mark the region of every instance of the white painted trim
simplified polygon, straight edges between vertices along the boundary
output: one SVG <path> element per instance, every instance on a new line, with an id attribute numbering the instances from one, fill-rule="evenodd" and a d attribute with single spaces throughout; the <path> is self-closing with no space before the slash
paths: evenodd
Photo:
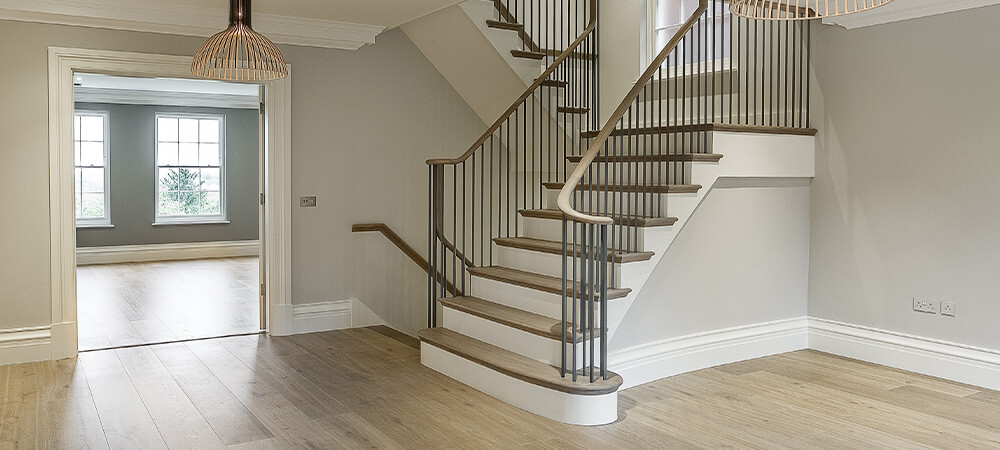
<path id="1" fill-rule="evenodd" d="M 245 241 L 228 241 L 160 244 L 95 247 L 77 248 L 77 264 L 81 265 L 155 261 L 165 261 L 248 256 L 258 256 L 260 245 L 258 240 L 249 240 Z"/>
<path id="2" fill-rule="evenodd" d="M 705 332 L 658 341 L 628 348 L 608 354 L 608 368 L 624 377 L 623 389 L 651 382 L 667 377 L 702 369 L 735 362 L 804 349 L 808 347 L 808 320 L 804 317 L 787 319 Z"/>
<path id="3" fill-rule="evenodd" d="M 1000 390 L 1000 350 L 983 348 L 858 325 L 817 318 L 809 318 L 809 348 L 846 357 L 996 390 Z"/>
<path id="4" fill-rule="evenodd" d="M 211 36 L 226 28 L 228 13 L 225 9 L 123 0 L 8 0 L 0 4 L 0 19 L 119 30 L 205 37 Z M 356 50 L 365 45 L 374 44 L 376 36 L 387 28 L 383 26 L 359 24 L 279 15 L 256 14 L 254 18 L 254 28 L 276 43 L 350 50 Z"/>
<path id="5" fill-rule="evenodd" d="M 861 13 L 823 19 L 823 23 L 829 25 L 837 25 L 850 29 L 865 27 L 930 16 L 975 8 L 1000 4 L 1000 0 L 897 0 L 884 6 Z"/>
<path id="6" fill-rule="evenodd" d="M 194 78 L 190 71 L 192 57 L 95 50 L 49 47 L 49 165 L 50 257 L 52 345 L 51 359 L 71 358 L 77 355 L 76 308 L 76 241 L 72 128 L 74 72 L 143 77 Z M 289 77 L 264 84 L 265 92 L 264 192 L 268 200 L 264 208 L 266 232 L 261 236 L 268 256 L 264 260 L 267 288 L 266 297 L 270 333 L 284 333 L 290 324 L 283 307 L 290 304 L 291 236 L 291 181 L 290 166 L 291 144 L 291 69 L 289 65 Z"/>
<path id="7" fill-rule="evenodd" d="M 291 323 L 288 334 L 301 334 L 382 325 L 386 323 L 366 306 L 357 297 L 345 300 L 290 305 L 286 307 L 285 315 L 289 317 Z"/>
<path id="8" fill-rule="evenodd" d="M 51 326 L 0 330 L 0 365 L 46 360 L 51 358 Z"/>
<path id="9" fill-rule="evenodd" d="M 259 96 L 243 96 L 239 95 L 194 93 L 122 89 L 107 89 L 80 87 L 75 87 L 75 102 L 139 105 L 221 108 L 240 109 L 258 109 L 260 105 Z"/>

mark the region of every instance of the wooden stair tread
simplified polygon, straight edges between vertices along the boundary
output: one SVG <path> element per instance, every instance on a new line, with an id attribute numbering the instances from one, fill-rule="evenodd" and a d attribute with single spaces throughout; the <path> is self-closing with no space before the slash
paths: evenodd
<path id="1" fill-rule="evenodd" d="M 617 215 L 611 215 L 612 219 L 619 225 L 642 227 L 672 226 L 678 219 L 673 217 L 660 218 L 656 217 L 624 216 Z M 561 211 L 553 209 L 532 209 L 530 210 L 522 210 L 518 212 L 524 217 L 555 220 L 561 220 L 563 216 Z"/>
<path id="2" fill-rule="evenodd" d="M 680 193 L 696 193 L 703 187 L 700 185 L 649 185 L 645 186 L 635 185 L 614 185 L 592 184 L 581 184 L 577 186 L 577 190 L 586 191 L 601 191 L 635 193 L 652 193 L 657 194 Z M 546 189 L 557 190 L 561 190 L 565 183 L 559 182 L 548 182 L 542 184 Z"/>
<path id="3" fill-rule="evenodd" d="M 559 106 L 556 111 L 560 113 L 573 114 L 587 114 L 591 109 L 584 107 L 579 107 Z"/>
<path id="4" fill-rule="evenodd" d="M 778 134 L 814 136 L 819 132 L 815 129 L 809 128 L 775 127 L 766 126 L 731 124 L 714 124 L 684 125 L 624 128 L 615 129 L 612 133 L 613 136 L 652 134 L 664 134 L 682 132 L 694 132 L 709 131 Z M 581 132 L 582 138 L 594 138 L 599 134 L 600 130 Z"/>
<path id="5" fill-rule="evenodd" d="M 568 86 L 568 82 L 561 80 L 546 79 L 542 81 L 541 86 L 551 87 L 564 88 Z M 534 80 L 537 81 L 537 79 Z"/>
<path id="6" fill-rule="evenodd" d="M 514 31 L 523 32 L 523 25 L 518 23 L 508 22 L 493 20 L 487 20 L 487 27 L 489 28 L 507 30 Z"/>
<path id="7" fill-rule="evenodd" d="M 619 389 L 623 381 L 620 376 L 609 371 L 607 380 L 599 379 L 591 384 L 588 377 L 581 376 L 576 383 L 568 373 L 564 379 L 560 373 L 560 369 L 550 365 L 486 343 L 444 328 L 433 328 L 419 331 L 418 335 L 421 341 L 511 377 L 542 387 L 574 395 L 601 395 L 614 393 Z"/>
<path id="8" fill-rule="evenodd" d="M 495 238 L 493 242 L 502 247 L 507 247 L 558 255 L 563 254 L 562 242 L 537 239 L 525 237 L 510 237 L 506 238 Z M 650 260 L 654 254 L 653 252 L 613 252 L 608 252 L 608 262 L 625 263 Z M 566 254 L 579 254 L 579 246 L 575 244 L 568 244 Z"/>
<path id="9" fill-rule="evenodd" d="M 440 303 L 446 307 L 450 308 L 507 326 L 539 336 L 555 340 L 562 340 L 561 320 L 541 315 L 474 297 L 464 296 L 466 297 L 448 297 L 439 299 Z M 582 332 L 572 333 L 567 326 L 567 339 L 571 342 L 584 342 L 584 337 Z M 595 335 L 599 337 L 600 331 L 595 329 Z"/>
<path id="10" fill-rule="evenodd" d="M 486 267 L 470 268 L 467 270 L 471 275 L 553 294 L 561 294 L 563 283 L 561 278 L 555 277 L 499 266 L 490 266 Z M 607 298 L 611 300 L 626 297 L 632 290 L 628 288 L 608 288 Z M 571 285 L 567 292 L 567 297 L 574 297 L 576 289 Z M 595 299 L 600 301 L 600 295 L 596 294 Z"/>
<path id="11" fill-rule="evenodd" d="M 593 60 L 597 56 L 592 53 L 587 53 L 576 51 L 572 52 L 568 58 L 579 59 L 586 59 Z M 544 49 L 540 51 L 546 54 L 546 55 L 554 58 L 557 57 L 566 50 L 548 49 Z"/>
<path id="12" fill-rule="evenodd" d="M 532 51 L 522 50 L 512 50 L 511 53 L 513 57 L 517 58 L 521 58 L 537 60 L 541 60 L 545 58 L 545 53 Z"/>
<path id="13" fill-rule="evenodd" d="M 688 153 L 684 154 L 640 155 L 600 155 L 593 161 L 598 162 L 610 162 L 614 163 L 621 162 L 657 162 L 661 161 L 670 162 L 717 162 L 721 160 L 723 155 L 719 154 L 705 153 Z M 567 160 L 572 163 L 579 163 L 582 159 L 582 155 L 568 155 Z"/>

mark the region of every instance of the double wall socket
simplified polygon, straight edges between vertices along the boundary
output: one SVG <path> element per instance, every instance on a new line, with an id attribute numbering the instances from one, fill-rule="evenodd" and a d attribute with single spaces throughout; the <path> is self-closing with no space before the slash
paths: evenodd
<path id="1" fill-rule="evenodd" d="M 933 300 L 914 297 L 913 300 L 913 311 L 932 314 L 938 314 L 939 310 L 941 315 L 955 317 L 956 315 L 956 303 L 948 301 L 940 302 Z"/>

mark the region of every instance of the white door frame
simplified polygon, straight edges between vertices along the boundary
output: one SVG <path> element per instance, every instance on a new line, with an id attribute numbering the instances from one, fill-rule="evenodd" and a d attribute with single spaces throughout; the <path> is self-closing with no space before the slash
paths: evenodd
<path id="1" fill-rule="evenodd" d="M 73 137 L 72 124 L 74 109 L 74 72 L 147 77 L 194 78 L 190 71 L 192 57 L 97 50 L 49 47 L 49 108 L 50 214 L 51 325 L 51 359 L 75 358 L 78 350 L 76 272 L 76 244 Z M 268 310 L 268 332 L 275 335 L 290 334 L 291 207 L 291 70 L 289 66 L 289 77 L 265 84 L 264 139 L 264 213 L 266 235 L 261 236 L 266 276 L 266 302 Z"/>

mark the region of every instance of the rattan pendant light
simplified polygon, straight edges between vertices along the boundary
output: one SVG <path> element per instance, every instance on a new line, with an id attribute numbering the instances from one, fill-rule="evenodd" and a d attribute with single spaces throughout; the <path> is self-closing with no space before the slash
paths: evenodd
<path id="1" fill-rule="evenodd" d="M 804 20 L 840 16 L 870 10 L 889 3 L 893 0 L 730 0 L 730 12 L 740 16 L 753 19 L 774 20 Z"/>
<path id="2" fill-rule="evenodd" d="M 197 52 L 192 63 L 192 73 L 199 77 L 218 80 L 244 82 L 258 82 L 279 79 L 287 76 L 287 69 L 283 58 L 277 47 L 268 39 L 251 28 L 251 0 L 230 0 L 230 21 L 227 29 L 211 37 Z"/>

